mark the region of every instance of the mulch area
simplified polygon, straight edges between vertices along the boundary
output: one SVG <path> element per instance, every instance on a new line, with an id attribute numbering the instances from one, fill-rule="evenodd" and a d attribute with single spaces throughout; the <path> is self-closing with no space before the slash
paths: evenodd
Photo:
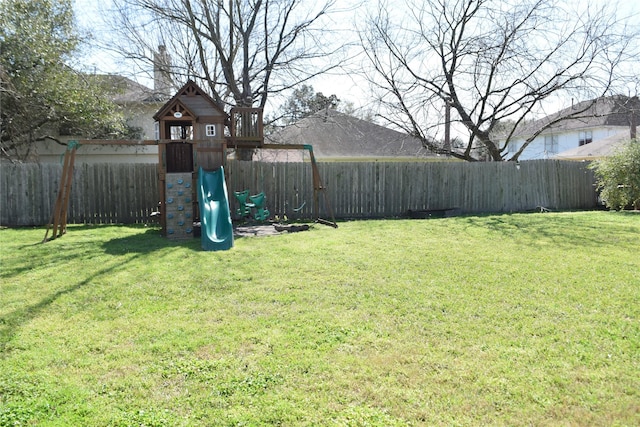
<path id="1" fill-rule="evenodd" d="M 238 225 L 234 227 L 234 237 L 258 237 L 279 235 L 285 233 L 305 231 L 310 229 L 309 224 L 285 224 L 287 225 L 279 224 L 244 224 L 242 225 Z"/>

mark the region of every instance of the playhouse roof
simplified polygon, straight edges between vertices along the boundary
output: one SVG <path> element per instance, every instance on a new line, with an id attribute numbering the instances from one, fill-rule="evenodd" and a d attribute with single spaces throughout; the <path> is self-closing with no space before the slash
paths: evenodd
<path id="1" fill-rule="evenodd" d="M 190 80 L 178 90 L 175 95 L 160 108 L 153 118 L 158 121 L 168 113 L 174 107 L 179 104 L 186 108 L 195 118 L 210 117 L 215 116 L 227 118 L 226 112 L 215 102 L 213 98 L 209 95 L 193 81 Z"/>

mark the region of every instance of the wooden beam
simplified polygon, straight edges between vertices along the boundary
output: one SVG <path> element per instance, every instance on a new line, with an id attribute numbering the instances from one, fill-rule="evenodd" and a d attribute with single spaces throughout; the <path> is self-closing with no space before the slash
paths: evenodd
<path id="1" fill-rule="evenodd" d="M 310 149 L 311 146 L 307 144 L 264 144 L 259 148 L 268 149 L 273 149 L 294 150 L 299 150 Z"/>
<path id="2" fill-rule="evenodd" d="M 151 145 L 157 145 L 159 141 L 155 140 L 103 140 L 93 139 L 91 140 L 80 140 L 79 143 L 81 145 L 111 145 L 128 146 Z"/>
<path id="3" fill-rule="evenodd" d="M 176 139 L 178 140 L 170 139 L 148 140 L 106 140 L 93 139 L 89 140 L 80 140 L 79 143 L 81 145 L 108 145 L 127 146 L 156 145 L 172 143 L 185 143 L 196 144 L 204 142 L 217 142 L 217 140 L 212 140 L 206 139 L 202 140 L 182 139 Z"/>

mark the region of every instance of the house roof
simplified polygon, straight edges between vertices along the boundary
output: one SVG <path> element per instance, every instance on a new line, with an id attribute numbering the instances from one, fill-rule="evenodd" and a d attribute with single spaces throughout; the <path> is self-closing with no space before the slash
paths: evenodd
<path id="1" fill-rule="evenodd" d="M 551 125 L 543 134 L 558 133 L 602 127 L 630 127 L 631 111 L 640 112 L 640 102 L 638 98 L 619 95 L 614 95 L 581 102 L 537 120 L 528 122 L 522 126 L 514 133 L 513 138 L 524 138 L 530 136 L 539 129 L 561 119 L 558 123 Z"/>
<path id="2" fill-rule="evenodd" d="M 614 154 L 626 142 L 630 141 L 630 135 L 628 130 L 624 130 L 615 134 L 588 144 L 573 148 L 557 154 L 553 157 L 556 159 L 565 160 L 593 160 Z"/>
<path id="3" fill-rule="evenodd" d="M 131 103 L 151 103 L 164 102 L 166 98 L 164 99 L 152 89 L 145 86 L 129 78 L 123 76 L 111 74 L 99 74 L 94 76 L 100 84 L 104 85 L 112 95 L 112 100 L 118 104 Z"/>
<path id="4" fill-rule="evenodd" d="M 265 142 L 273 144 L 309 144 L 313 146 L 314 155 L 318 158 L 422 158 L 435 157 L 436 155 L 424 147 L 420 139 L 334 110 L 323 110 L 305 118 L 273 134 L 265 136 Z M 263 159 L 276 161 L 280 156 L 291 161 L 293 153 L 270 153 L 266 150 L 259 150 L 267 153 L 261 153 Z"/>
<path id="5" fill-rule="evenodd" d="M 202 89 L 194 82 L 190 80 L 181 87 L 172 98 L 167 101 L 158 111 L 154 116 L 154 120 L 158 120 L 166 114 L 171 108 L 177 104 L 181 104 L 196 117 L 217 115 L 215 116 L 227 116 L 224 110 Z"/>

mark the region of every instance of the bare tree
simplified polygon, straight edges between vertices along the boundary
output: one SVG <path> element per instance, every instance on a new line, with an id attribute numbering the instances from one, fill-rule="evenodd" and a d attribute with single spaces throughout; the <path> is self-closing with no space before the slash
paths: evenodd
<path id="1" fill-rule="evenodd" d="M 172 73 L 178 86 L 189 77 L 208 88 L 215 99 L 222 104 L 265 107 L 269 96 L 285 91 L 339 65 L 339 58 L 331 57 L 342 49 L 330 37 L 330 31 L 326 30 L 326 20 L 335 7 L 335 0 L 326 0 L 313 3 L 296 0 L 115 0 L 118 19 L 114 26 L 124 38 L 115 39 L 113 47 L 126 57 L 148 65 L 153 63 L 153 54 L 159 45 L 165 46 L 172 59 Z"/>
<path id="2" fill-rule="evenodd" d="M 570 10 L 571 2 L 551 0 L 524 0 L 517 2 L 498 0 L 432 0 L 428 2 L 408 0 L 403 7 L 394 2 L 392 8 L 385 2 L 381 2 L 377 15 L 370 17 L 360 34 L 370 72 L 366 76 L 372 84 L 380 102 L 382 114 L 387 121 L 421 138 L 430 149 L 470 161 L 486 158 L 493 160 L 517 160 L 524 149 L 545 129 L 562 120 L 577 117 L 590 107 L 588 102 L 570 115 L 550 122 L 530 135 L 518 152 L 509 154 L 508 145 L 518 126 L 542 111 L 552 100 L 573 99 L 595 99 L 617 88 L 623 65 L 634 56 L 633 44 L 638 40 L 608 7 L 599 8 L 580 2 L 580 10 Z M 438 144 L 432 135 L 451 125 L 460 130 L 466 140 L 461 148 L 456 144 Z M 495 130 L 502 123 L 511 123 L 502 138 L 497 138 Z"/>
<path id="3" fill-rule="evenodd" d="M 335 0 L 325 0 L 311 3 L 298 0 L 115 0 L 118 21 L 115 26 L 127 41 L 119 37 L 113 47 L 126 57 L 150 65 L 158 45 L 165 46 L 172 59 L 171 71 L 177 88 L 189 78 L 210 91 L 210 95 L 222 106 L 265 107 L 268 99 L 339 65 L 340 58 L 334 56 L 343 48 L 331 40 L 326 21 L 331 12 L 335 11 Z"/>

